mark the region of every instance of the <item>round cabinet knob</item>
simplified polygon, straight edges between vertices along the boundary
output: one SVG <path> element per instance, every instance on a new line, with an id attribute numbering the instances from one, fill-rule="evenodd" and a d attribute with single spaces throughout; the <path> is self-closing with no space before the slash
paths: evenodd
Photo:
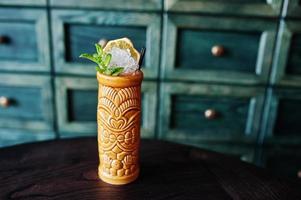
<path id="1" fill-rule="evenodd" d="M 108 40 L 104 38 L 103 38 L 99 40 L 98 43 L 100 45 L 103 47 L 107 44 Z"/>
<path id="2" fill-rule="evenodd" d="M 9 106 L 10 104 L 10 102 L 8 98 L 3 96 L 1 96 L 0 99 L 0 106 L 5 108 Z"/>
<path id="3" fill-rule="evenodd" d="M 212 47 L 211 51 L 212 55 L 216 57 L 220 57 L 224 55 L 225 51 L 225 48 L 223 46 L 219 45 L 216 45 Z"/>
<path id="4" fill-rule="evenodd" d="M 0 44 L 4 44 L 8 43 L 9 40 L 7 36 L 0 35 Z"/>
<path id="5" fill-rule="evenodd" d="M 218 115 L 218 112 L 216 110 L 212 109 L 207 109 L 204 113 L 204 115 L 206 119 L 211 119 L 209 120 L 213 119 L 216 119 Z"/>

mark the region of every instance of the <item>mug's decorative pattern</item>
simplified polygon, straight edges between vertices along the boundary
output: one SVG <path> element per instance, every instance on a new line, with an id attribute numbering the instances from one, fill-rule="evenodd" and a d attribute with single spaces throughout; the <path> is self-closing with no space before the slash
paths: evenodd
<path id="1" fill-rule="evenodd" d="M 138 154 L 140 134 L 140 114 L 141 108 L 140 86 L 134 86 L 123 88 L 115 88 L 99 84 L 98 105 L 98 111 L 97 115 L 98 125 L 98 143 L 100 164 L 99 167 L 99 176 L 107 182 L 115 184 L 123 184 L 129 181 L 129 182 L 135 179 L 139 175 Z"/>

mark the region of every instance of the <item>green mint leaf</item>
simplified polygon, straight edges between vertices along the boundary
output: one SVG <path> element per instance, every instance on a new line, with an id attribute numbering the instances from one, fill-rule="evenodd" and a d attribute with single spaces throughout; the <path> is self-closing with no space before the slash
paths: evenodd
<path id="1" fill-rule="evenodd" d="M 101 73 L 105 72 L 104 71 L 104 69 L 99 67 L 100 66 L 97 66 L 95 67 L 96 71 L 97 71 Z"/>
<path id="2" fill-rule="evenodd" d="M 97 53 L 101 58 L 103 54 L 103 50 L 102 46 L 96 43 L 95 45 Z"/>
<path id="3" fill-rule="evenodd" d="M 85 53 L 83 54 L 82 54 L 78 57 L 83 58 L 84 58 L 96 63 L 99 64 L 98 61 L 98 59 L 94 57 L 94 56 L 90 54 Z"/>
<path id="4" fill-rule="evenodd" d="M 122 67 L 116 67 L 114 68 L 113 68 L 111 76 L 112 75 L 113 76 L 117 76 L 124 71 L 124 68 Z"/>
<path id="5" fill-rule="evenodd" d="M 104 59 L 102 63 L 103 66 L 108 66 L 111 60 L 112 55 L 111 54 L 107 54 Z"/>

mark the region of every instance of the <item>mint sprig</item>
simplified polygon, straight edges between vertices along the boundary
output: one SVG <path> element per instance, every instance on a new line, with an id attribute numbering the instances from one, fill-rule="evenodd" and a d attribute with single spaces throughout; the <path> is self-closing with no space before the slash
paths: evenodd
<path id="1" fill-rule="evenodd" d="M 98 44 L 95 44 L 96 51 L 97 53 L 92 54 L 84 53 L 79 56 L 80 58 L 84 58 L 89 60 L 97 64 L 96 68 L 95 66 L 96 71 L 106 75 L 117 76 L 124 71 L 124 68 L 116 66 L 117 67 L 110 67 L 109 65 L 112 58 L 112 55 L 108 53 L 108 54 L 104 52 L 102 46 Z"/>

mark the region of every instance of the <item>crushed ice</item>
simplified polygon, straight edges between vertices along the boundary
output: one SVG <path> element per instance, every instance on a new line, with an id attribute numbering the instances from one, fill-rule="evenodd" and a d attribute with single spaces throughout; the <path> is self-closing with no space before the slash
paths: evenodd
<path id="1" fill-rule="evenodd" d="M 138 63 L 131 55 L 129 51 L 129 49 L 122 49 L 115 47 L 113 47 L 109 53 L 113 56 L 112 57 L 109 66 L 112 67 L 123 67 L 124 69 L 125 70 L 121 73 L 124 74 L 130 74 L 134 72 L 139 69 Z"/>

